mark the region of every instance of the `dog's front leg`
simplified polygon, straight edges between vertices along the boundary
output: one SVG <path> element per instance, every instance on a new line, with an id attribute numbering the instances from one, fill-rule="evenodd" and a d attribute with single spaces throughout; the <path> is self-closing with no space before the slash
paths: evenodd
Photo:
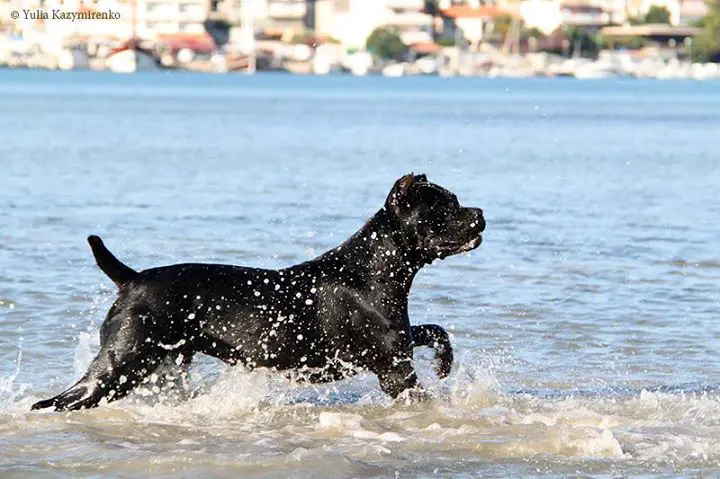
<path id="1" fill-rule="evenodd" d="M 426 397 L 424 390 L 420 384 L 412 365 L 412 359 L 403 355 L 404 356 L 391 358 L 391 363 L 375 371 L 378 377 L 381 389 L 395 400 L 403 391 L 409 391 L 411 399 L 422 399 Z"/>
<path id="2" fill-rule="evenodd" d="M 412 344 L 413 347 L 426 346 L 433 348 L 435 351 L 433 366 L 439 378 L 445 378 L 450 374 L 454 357 L 451 343 L 448 335 L 444 328 L 435 324 L 423 324 L 425 325 L 411 326 Z"/>

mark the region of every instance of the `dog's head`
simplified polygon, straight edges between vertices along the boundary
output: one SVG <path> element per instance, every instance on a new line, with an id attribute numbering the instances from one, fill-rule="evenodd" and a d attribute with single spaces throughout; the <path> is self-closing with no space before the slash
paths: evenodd
<path id="1" fill-rule="evenodd" d="M 486 223 L 481 209 L 461 206 L 454 194 L 438 185 L 428 182 L 425 175 L 408 174 L 397 180 L 386 200 L 385 208 L 399 219 L 405 233 L 413 246 L 427 259 L 442 258 L 474 249 L 481 244 Z"/>

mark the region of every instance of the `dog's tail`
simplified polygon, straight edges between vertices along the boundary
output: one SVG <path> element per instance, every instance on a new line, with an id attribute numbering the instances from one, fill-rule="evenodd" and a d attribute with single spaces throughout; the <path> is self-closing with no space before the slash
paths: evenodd
<path id="1" fill-rule="evenodd" d="M 96 261 L 101 270 L 102 270 L 119 288 L 137 276 L 138 272 L 129 267 L 116 258 L 106 247 L 100 237 L 94 235 L 88 236 L 88 242 L 91 248 Z"/>

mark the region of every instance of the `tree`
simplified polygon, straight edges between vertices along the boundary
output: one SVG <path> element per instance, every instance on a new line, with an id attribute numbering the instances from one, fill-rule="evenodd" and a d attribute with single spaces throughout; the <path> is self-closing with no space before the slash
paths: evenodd
<path id="1" fill-rule="evenodd" d="M 669 12 L 666 7 L 662 6 L 652 5 L 645 16 L 644 23 L 651 24 L 671 24 L 671 16 Z"/>
<path id="2" fill-rule="evenodd" d="M 598 33 L 591 33 L 581 27 L 571 26 L 566 31 L 567 38 L 569 42 L 570 51 L 574 55 L 588 57 L 596 57 L 600 48 L 601 44 Z"/>
<path id="3" fill-rule="evenodd" d="M 407 53 L 408 48 L 402 41 L 395 29 L 388 27 L 378 27 L 370 34 L 366 41 L 366 49 L 374 55 L 383 59 L 388 59 L 401 60 Z"/>
<path id="4" fill-rule="evenodd" d="M 523 28 L 522 35 L 527 38 L 532 38 L 541 39 L 545 37 L 545 35 L 542 31 L 535 27 L 532 27 L 528 28 Z"/>
<path id="5" fill-rule="evenodd" d="M 437 0 L 425 0 L 423 9 L 424 13 L 432 16 L 436 17 L 441 15 L 441 10 L 439 7 Z"/>
<path id="6" fill-rule="evenodd" d="M 706 15 L 702 20 L 699 26 L 702 30 L 701 34 L 696 37 L 692 44 L 692 54 L 695 61 L 716 61 L 720 60 L 720 0 L 707 0 L 708 11 Z"/>
<path id="7" fill-rule="evenodd" d="M 510 30 L 511 26 L 513 22 L 513 17 L 507 14 L 501 14 L 494 20 L 493 27 L 493 33 L 497 35 L 503 40 Z"/>
<path id="8" fill-rule="evenodd" d="M 230 30 L 233 26 L 227 19 L 221 18 L 216 19 L 207 19 L 204 23 L 205 29 L 212 38 L 217 46 L 220 47 L 228 43 L 230 38 Z"/>
<path id="9" fill-rule="evenodd" d="M 662 6 L 652 5 L 648 11 L 644 16 L 629 18 L 629 22 L 631 25 L 654 24 L 671 24 L 671 16 L 667 8 Z"/>
<path id="10" fill-rule="evenodd" d="M 432 38 L 434 42 L 438 42 L 438 32 L 436 29 L 436 22 L 437 18 L 443 16 L 438 4 L 438 0 L 424 0 L 423 12 L 428 15 L 432 16 Z"/>

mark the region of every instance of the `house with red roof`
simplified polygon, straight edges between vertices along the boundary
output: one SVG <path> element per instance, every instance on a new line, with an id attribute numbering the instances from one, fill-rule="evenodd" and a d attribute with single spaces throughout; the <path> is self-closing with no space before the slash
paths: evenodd
<path id="1" fill-rule="evenodd" d="M 512 19 L 518 15 L 511 10 L 502 8 L 496 5 L 488 5 L 476 0 L 446 0 L 439 3 L 439 13 L 442 20 L 442 31 L 440 36 L 445 39 L 456 39 L 458 34 L 473 47 L 476 47 L 492 33 L 495 23 L 502 18 Z"/>

